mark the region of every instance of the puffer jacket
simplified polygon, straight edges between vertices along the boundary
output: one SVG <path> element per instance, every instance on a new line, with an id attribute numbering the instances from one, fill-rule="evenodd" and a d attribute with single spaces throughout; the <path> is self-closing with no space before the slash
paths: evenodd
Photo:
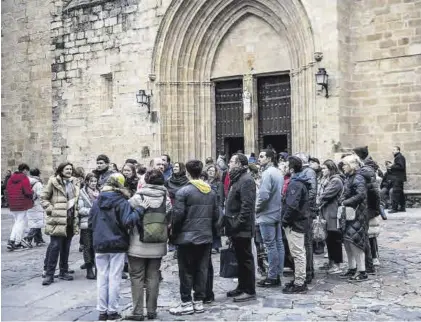
<path id="1" fill-rule="evenodd" d="M 9 206 L 11 211 L 25 211 L 33 207 L 33 193 L 31 187 L 30 182 L 27 176 L 23 173 L 19 172 L 14 172 L 11 176 L 7 183 L 6 187 L 7 191 Z"/>
<path id="2" fill-rule="evenodd" d="M 28 221 L 28 228 L 32 229 L 33 228 L 39 229 L 44 227 L 44 210 L 41 204 L 40 199 L 43 189 L 43 185 L 40 178 L 31 176 L 29 178 L 31 185 L 33 193 L 33 197 L 34 205 L 32 208 L 27 211 Z"/>
<path id="3" fill-rule="evenodd" d="M 63 237 L 67 236 L 67 232 L 66 232 L 68 220 L 68 214 L 67 210 L 68 206 L 68 199 L 66 193 L 66 189 L 63 180 L 60 176 L 54 176 L 50 178 L 41 195 L 41 204 L 46 212 L 46 222 L 45 231 L 46 235 Z M 74 208 L 73 218 L 71 218 L 73 225 L 73 234 L 79 234 L 78 201 L 80 189 L 80 184 L 78 178 L 72 177 L 69 179 L 73 186 L 75 199 L 74 205 L 72 205 Z"/>
<path id="4" fill-rule="evenodd" d="M 237 181 L 233 183 L 228 193 L 225 206 L 225 214 L 223 217 L 223 225 L 225 228 L 225 234 L 229 237 L 234 237 L 251 238 L 255 236 L 255 215 L 256 193 L 256 185 L 254 180 L 249 173 L 244 173 Z M 229 174 L 227 174 L 227 175 L 229 179 Z"/>
<path id="5" fill-rule="evenodd" d="M 344 241 L 350 242 L 360 249 L 364 250 L 366 239 L 368 237 L 366 232 L 368 223 L 366 209 L 367 190 L 365 178 L 359 173 L 360 169 L 357 172 L 346 178 L 344 194 L 341 199 L 341 202 L 344 206 L 351 207 L 356 210 L 356 215 L 355 220 L 347 221 L 342 225 L 344 230 L 343 233 L 343 237 Z"/>
<path id="6" fill-rule="evenodd" d="M 195 244 L 195 245 L 212 243 L 214 234 L 216 236 L 216 227 L 219 215 L 216 195 L 208 185 L 208 190 L 201 190 L 191 183 L 177 191 L 175 202 L 173 206 L 172 221 L 172 236 L 173 244 L 179 245 L 188 244 Z"/>
<path id="7" fill-rule="evenodd" d="M 375 170 L 371 166 L 365 165 L 358 171 L 364 178 L 366 183 L 367 189 L 367 208 L 368 220 L 380 215 L 380 200 L 381 202 L 379 186 L 377 182 L 376 177 Z"/>
<path id="8" fill-rule="evenodd" d="M 93 203 L 89 197 L 85 187 L 80 190 L 80 194 L 78 202 L 79 219 L 80 229 L 88 229 L 88 221 L 89 213 L 93 205 Z"/>
<path id="9" fill-rule="evenodd" d="M 326 221 L 328 231 L 338 231 L 337 222 L 337 215 L 339 204 L 339 200 L 342 194 L 343 190 L 343 183 L 342 179 L 340 175 L 332 175 L 328 180 L 323 190 L 320 194 L 319 200 L 320 204 L 320 214 Z"/>
<path id="10" fill-rule="evenodd" d="M 169 199 L 167 190 L 164 186 L 145 184 L 129 201 L 132 208 L 139 208 L 142 198 L 150 203 L 150 208 L 157 209 L 164 203 L 165 205 L 166 221 L 167 225 L 169 223 L 172 206 L 170 199 Z M 130 243 L 128 251 L 128 255 L 135 257 L 146 258 L 161 258 L 167 254 L 167 243 L 143 243 L 140 239 L 139 229 L 136 225 L 131 231 L 130 236 Z"/>

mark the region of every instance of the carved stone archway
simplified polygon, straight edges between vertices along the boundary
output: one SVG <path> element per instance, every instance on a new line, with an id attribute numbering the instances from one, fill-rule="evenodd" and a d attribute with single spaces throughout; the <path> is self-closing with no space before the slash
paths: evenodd
<path id="1" fill-rule="evenodd" d="M 170 153 L 174 159 L 185 160 L 194 157 L 202 159 L 212 154 L 215 140 L 214 126 L 215 122 L 214 108 L 213 85 L 210 80 L 213 61 L 218 47 L 225 35 L 236 22 L 246 15 L 254 15 L 264 20 L 277 32 L 286 36 L 292 69 L 290 73 L 291 77 L 292 129 L 292 143 L 293 151 L 303 150 L 311 153 L 315 150 L 310 141 L 317 142 L 317 132 L 313 125 L 315 121 L 315 92 L 313 59 L 314 45 L 313 36 L 309 20 L 300 0 L 211 0 L 173 0 L 168 9 L 159 28 L 154 48 L 151 72 L 156 75 L 155 103 L 160 112 L 162 150 Z"/>

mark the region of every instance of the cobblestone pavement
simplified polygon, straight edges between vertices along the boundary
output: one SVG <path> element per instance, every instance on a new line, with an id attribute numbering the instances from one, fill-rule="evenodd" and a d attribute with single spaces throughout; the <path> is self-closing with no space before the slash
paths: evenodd
<path id="1" fill-rule="evenodd" d="M 177 265 L 171 254 L 164 259 L 162 269 L 164 280 L 161 285 L 160 290 L 158 319 L 163 320 L 295 320 L 338 320 L 342 321 L 365 320 L 421 320 L 421 209 L 411 209 L 407 212 L 389 216 L 389 220 L 382 222 L 382 232 L 379 238 L 381 265 L 377 276 L 371 276 L 369 281 L 352 284 L 318 270 L 307 295 L 283 295 L 280 288 L 272 289 L 258 289 L 258 299 L 253 302 L 238 304 L 225 297 L 227 291 L 234 288 L 237 284 L 231 279 L 222 279 L 216 275 L 214 289 L 217 301 L 207 306 L 204 314 L 181 317 L 171 316 L 168 312 L 169 307 L 178 303 L 179 297 L 179 287 Z M 42 247 L 20 252 L 7 252 L 6 245 L 12 222 L 8 210 L 2 209 L 2 234 L 1 243 L 2 265 L 2 320 L 39 320 L 72 321 L 79 320 L 92 321 L 97 319 L 96 304 L 96 282 L 85 279 L 84 272 L 78 268 L 83 263 L 82 256 L 78 251 L 78 236 L 74 238 L 70 258 L 70 268 L 76 270 L 75 280 L 70 282 L 58 280 L 49 287 L 41 286 L 42 265 L 46 247 Z M 124 313 L 130 313 L 130 280 L 122 281 L 122 291 L 121 306 Z M 218 275 L 219 255 L 213 255 L 215 274 Z M 315 268 L 319 267 L 326 259 L 321 256 L 315 256 Z M 292 277 L 286 276 L 283 282 L 289 281 Z"/>

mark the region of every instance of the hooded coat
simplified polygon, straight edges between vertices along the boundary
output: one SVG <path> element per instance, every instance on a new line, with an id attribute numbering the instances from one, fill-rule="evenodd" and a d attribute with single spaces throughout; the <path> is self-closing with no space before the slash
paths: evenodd
<path id="1" fill-rule="evenodd" d="M 166 223 L 169 224 L 169 217 L 171 213 L 172 205 L 169 198 L 167 198 L 167 190 L 164 186 L 148 184 L 146 184 L 128 201 L 133 208 L 138 208 L 143 199 L 148 201 L 151 209 L 159 209 L 163 203 L 165 206 Z M 167 254 L 167 243 L 143 243 L 140 239 L 139 229 L 136 225 L 131 231 L 130 236 L 130 243 L 128 251 L 128 255 L 135 257 L 146 258 L 161 258 Z"/>
<path id="2" fill-rule="evenodd" d="M 344 228 L 343 235 L 344 241 L 350 242 L 360 249 L 364 250 L 366 239 L 367 238 L 366 229 L 368 223 L 366 209 L 367 190 L 366 181 L 360 173 L 360 169 L 357 172 L 347 177 L 343 196 L 341 197 L 341 201 L 344 206 L 351 207 L 356 210 L 356 216 L 354 220 L 345 222 L 342 226 Z"/>
<path id="3" fill-rule="evenodd" d="M 33 196 L 34 206 L 27 211 L 28 221 L 28 228 L 32 229 L 33 228 L 39 229 L 44 227 L 44 210 L 41 204 L 40 197 L 43 190 L 43 186 L 40 177 L 31 176 L 29 178 L 30 182 L 33 192 Z"/>
<path id="4" fill-rule="evenodd" d="M 89 215 L 88 226 L 93 232 L 93 246 L 96 253 L 123 253 L 127 251 L 129 247 L 129 238 L 128 229 L 131 225 L 130 223 L 136 222 L 140 217 L 143 208 L 132 209 L 129 203 L 121 193 L 116 191 L 106 191 L 100 193 L 98 199 L 94 202 Z"/>
<path id="5" fill-rule="evenodd" d="M 173 206 L 172 221 L 172 235 L 173 243 L 177 245 L 190 244 L 198 245 L 203 244 L 209 244 L 213 242 L 213 236 L 216 236 L 216 228 L 219 215 L 219 209 L 217 203 L 217 198 L 215 193 L 210 186 L 201 180 L 192 180 L 189 184 L 180 189 L 176 194 L 175 202 Z"/>
<path id="6" fill-rule="evenodd" d="M 317 175 L 314 169 L 313 169 L 308 166 L 304 166 L 301 172 L 297 173 L 297 176 L 302 177 L 303 181 L 307 182 L 308 196 L 308 207 L 310 214 L 309 219 L 310 217 L 314 219 L 317 215 L 317 208 L 316 204 L 317 198 Z"/>
<path id="7" fill-rule="evenodd" d="M 309 207 L 309 189 L 311 186 L 311 178 L 307 177 L 305 173 L 299 172 L 292 176 L 288 185 L 282 210 L 282 219 L 283 227 L 291 227 L 292 230 L 299 233 L 306 233 L 309 228 L 309 220 L 310 216 Z"/>
<path id="8" fill-rule="evenodd" d="M 6 187 L 7 191 L 9 206 L 11 211 L 25 211 L 33 207 L 33 193 L 30 182 L 29 178 L 25 174 L 21 172 L 14 172 L 11 176 L 7 183 Z"/>
<path id="9" fill-rule="evenodd" d="M 46 219 L 45 234 L 52 236 L 64 237 L 68 236 L 66 231 L 68 223 L 68 203 L 69 201 L 66 192 L 65 184 L 60 176 L 54 176 L 50 178 L 41 195 L 41 204 L 46 212 Z M 73 206 L 74 216 L 72 219 L 73 225 L 73 234 L 79 234 L 78 215 L 78 201 L 80 189 L 80 181 L 74 177 L 69 178 L 69 180 L 72 184 L 73 188 L 73 193 L 75 197 Z"/>
<path id="10" fill-rule="evenodd" d="M 328 181 L 320 195 L 320 214 L 326 221 L 328 231 L 338 231 L 337 215 L 339 204 L 339 200 L 343 192 L 344 187 L 342 178 L 339 174 L 329 177 Z"/>

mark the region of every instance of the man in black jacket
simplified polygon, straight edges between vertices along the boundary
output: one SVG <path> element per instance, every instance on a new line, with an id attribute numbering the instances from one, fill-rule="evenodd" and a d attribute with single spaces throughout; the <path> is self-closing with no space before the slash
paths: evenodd
<path id="1" fill-rule="evenodd" d="M 252 252 L 252 238 L 255 233 L 255 215 L 256 187 L 255 182 L 251 175 L 247 173 L 248 167 L 248 158 L 243 154 L 239 153 L 232 156 L 229 163 L 229 168 L 230 186 L 226 202 L 226 212 L 224 216 L 224 223 L 226 235 L 230 237 L 234 248 L 238 264 L 238 284 L 237 288 L 227 293 L 227 297 L 233 297 L 235 302 L 242 302 L 256 299 L 255 284 L 255 269 L 254 260 Z"/>
<path id="2" fill-rule="evenodd" d="M 219 216 L 219 211 L 216 195 L 208 184 L 199 179 L 203 168 L 203 163 L 198 160 L 191 160 L 186 163 L 187 177 L 191 180 L 188 184 L 177 191 L 175 197 L 175 202 L 173 206 L 172 223 L 172 236 L 173 244 L 178 245 L 178 260 L 180 284 L 180 291 L 182 303 L 178 306 L 170 309 L 170 313 L 174 315 L 185 315 L 204 312 L 202 300 L 205 300 L 206 287 L 213 235 L 216 234 L 216 227 Z M 192 287 L 194 291 L 194 300 L 192 303 Z"/>
<path id="3" fill-rule="evenodd" d="M 393 149 L 394 159 L 394 163 L 387 169 L 390 171 L 390 175 L 392 183 L 392 193 L 391 197 L 392 201 L 392 210 L 389 211 L 389 213 L 404 212 L 406 211 L 405 206 L 404 187 L 404 183 L 407 179 L 406 172 L 406 162 L 405 158 L 400 151 L 400 147 L 396 146 Z"/>
<path id="4" fill-rule="evenodd" d="M 304 243 L 305 239 L 305 235 L 309 228 L 309 220 L 310 212 L 308 211 L 309 205 L 309 201 L 308 190 L 311 185 L 311 178 L 301 174 L 302 168 L 302 162 L 300 158 L 296 157 L 288 157 L 288 165 L 291 176 L 291 180 L 287 188 L 284 206 L 282 210 L 283 214 L 283 225 L 288 242 L 291 254 L 294 260 L 295 271 L 294 274 L 294 281 L 286 285 L 282 292 L 290 294 L 297 293 L 304 293 L 307 291 L 306 278 L 306 251 Z"/>

